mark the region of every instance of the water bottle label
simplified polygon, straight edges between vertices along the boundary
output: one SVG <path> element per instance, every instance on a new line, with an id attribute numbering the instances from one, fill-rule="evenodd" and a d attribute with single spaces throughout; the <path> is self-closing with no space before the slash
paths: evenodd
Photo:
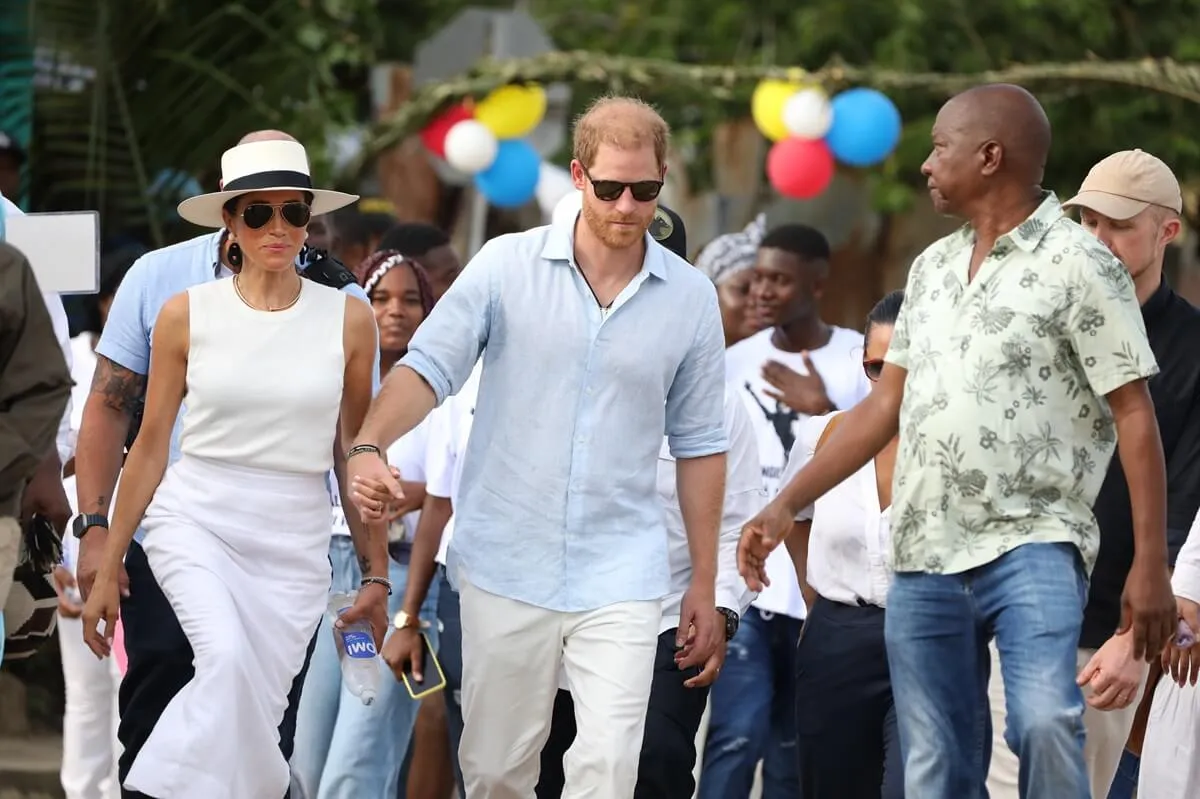
<path id="1" fill-rule="evenodd" d="M 370 633 L 363 631 L 353 631 L 343 632 L 343 639 L 346 655 L 352 658 L 373 658 L 377 654 L 374 641 Z"/>

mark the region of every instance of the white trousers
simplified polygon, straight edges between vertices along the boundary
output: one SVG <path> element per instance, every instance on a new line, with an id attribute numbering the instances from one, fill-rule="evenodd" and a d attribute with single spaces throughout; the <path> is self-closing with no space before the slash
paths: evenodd
<path id="1" fill-rule="evenodd" d="M 60 777 L 66 799 L 119 799 L 120 793 L 117 770 L 120 747 L 117 737 L 118 716 L 117 697 L 121 677 L 114 658 L 97 659 L 84 643 L 81 619 L 68 619 L 59 614 L 57 623 L 66 697 L 63 725 L 63 750 Z"/>
<path id="2" fill-rule="evenodd" d="M 624 602 L 589 612 L 570 613 L 551 611 L 484 592 L 459 577 L 462 631 L 464 731 L 458 753 L 468 799 L 531 799 L 539 776 L 541 750 L 548 737 L 561 666 L 565 671 L 574 702 L 578 733 L 564 760 L 565 784 L 562 799 L 630 799 L 634 793 L 661 618 L 661 601 Z"/>
<path id="3" fill-rule="evenodd" d="M 1141 682 L 1133 702 L 1124 709 L 1108 711 L 1099 710 L 1085 704 L 1084 723 L 1086 734 L 1084 755 L 1093 797 L 1106 799 L 1117 771 L 1144 690 L 1148 672 L 1148 664 L 1143 667 Z M 987 782 L 990 799 L 1019 799 L 1019 760 L 1005 742 L 1006 706 L 998 652 L 993 641 L 990 647 L 992 662 L 988 691 L 992 721 L 993 735 L 991 761 Z M 1097 650 L 1079 649 L 1076 668 L 1082 670 Z M 1091 695 L 1091 687 L 1084 687 L 1085 699 Z"/>
<path id="4" fill-rule="evenodd" d="M 1200 687 L 1189 685 L 1180 688 L 1166 673 L 1157 685 L 1152 702 L 1140 763 L 1138 796 L 1147 799 L 1196 799 L 1200 794 Z"/>

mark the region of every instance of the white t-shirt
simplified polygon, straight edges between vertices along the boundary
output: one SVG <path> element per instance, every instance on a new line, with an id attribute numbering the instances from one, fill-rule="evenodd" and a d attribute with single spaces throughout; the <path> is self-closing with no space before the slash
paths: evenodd
<path id="1" fill-rule="evenodd" d="M 431 414 L 426 467 L 426 491 L 430 495 L 451 500 L 452 508 L 457 502 L 462 477 L 464 458 L 478 395 L 482 363 L 482 358 L 475 366 L 461 390 L 447 400 Z M 449 544 L 453 534 L 454 519 L 453 514 L 444 528 L 436 558 L 437 563 L 445 566 Z"/>
<path id="2" fill-rule="evenodd" d="M 93 336 L 89 331 L 70 339 L 70 347 L 72 352 L 71 375 L 74 383 L 68 417 L 69 427 L 66 441 L 70 452 L 74 453 L 78 433 L 81 426 L 82 415 L 97 363 L 97 357 L 93 349 Z M 63 561 L 71 572 L 75 573 L 79 544 L 78 539 L 68 531 L 63 537 Z M 78 501 L 75 475 L 73 474 L 63 480 L 65 492 L 73 514 L 78 514 Z M 111 508 L 115 508 L 115 491 Z"/>
<path id="3" fill-rule="evenodd" d="M 428 417 L 407 434 L 398 439 L 387 451 L 388 464 L 399 469 L 403 481 L 422 482 L 426 480 L 425 466 L 429 427 Z M 412 541 L 420 514 L 420 510 L 414 510 L 394 522 L 389 532 L 389 540 L 401 540 Z M 341 503 L 341 491 L 333 491 L 333 534 L 347 536 L 351 534 Z M 329 477 L 332 486 L 337 486 L 336 476 L 331 470 Z"/>
<path id="4" fill-rule="evenodd" d="M 774 360 L 801 374 L 807 373 L 802 354 L 782 351 L 772 343 L 773 329 L 768 328 L 730 347 L 726 353 L 726 373 L 730 389 L 743 399 L 755 429 L 764 487 L 771 499 L 778 493 L 788 456 L 802 424 L 809 416 L 790 409 L 765 394 L 771 387 L 762 376 L 762 368 L 769 361 Z M 868 395 L 870 385 L 862 368 L 863 338 L 862 333 L 834 326 L 829 342 L 822 348 L 809 351 L 809 356 L 824 382 L 827 394 L 838 409 L 847 410 Z M 785 548 L 780 547 L 767 559 L 767 573 L 771 583 L 752 604 L 761 610 L 803 619 L 806 611 L 793 565 Z"/>

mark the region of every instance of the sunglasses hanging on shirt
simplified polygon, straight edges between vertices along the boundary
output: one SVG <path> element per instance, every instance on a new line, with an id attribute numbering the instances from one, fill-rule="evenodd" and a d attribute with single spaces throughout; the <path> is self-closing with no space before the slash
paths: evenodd
<path id="1" fill-rule="evenodd" d="M 257 202 L 250 203 L 241 211 L 241 216 L 245 224 L 252 229 L 259 229 L 269 224 L 278 209 L 281 216 L 286 223 L 293 227 L 300 228 L 307 225 L 311 217 L 311 207 L 306 203 L 295 200 L 280 204 L 272 204 Z"/>

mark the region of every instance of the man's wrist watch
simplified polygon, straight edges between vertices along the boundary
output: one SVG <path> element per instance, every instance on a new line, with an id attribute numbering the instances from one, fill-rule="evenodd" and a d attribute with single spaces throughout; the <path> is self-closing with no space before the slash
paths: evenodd
<path id="1" fill-rule="evenodd" d="M 72 526 L 72 533 L 77 539 L 81 539 L 88 530 L 93 527 L 109 528 L 109 521 L 105 516 L 98 514 L 80 514 L 75 517 Z"/>
<path id="2" fill-rule="evenodd" d="M 419 629 L 421 625 L 419 616 L 410 614 L 404 610 L 400 610 L 393 618 L 393 627 L 398 630 L 409 629 Z"/>
<path id="3" fill-rule="evenodd" d="M 740 617 L 738 613 L 730 609 L 722 607 L 716 607 L 717 612 L 724 616 L 725 620 L 725 640 L 728 642 L 735 636 L 738 630 L 740 622 Z"/>

